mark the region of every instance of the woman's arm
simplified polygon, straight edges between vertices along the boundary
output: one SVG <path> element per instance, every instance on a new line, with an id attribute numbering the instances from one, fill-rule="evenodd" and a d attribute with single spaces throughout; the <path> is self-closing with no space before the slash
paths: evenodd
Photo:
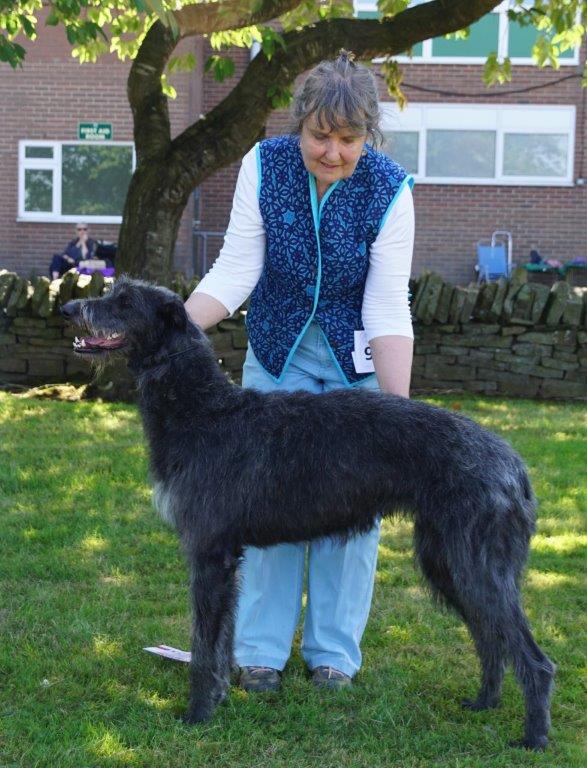
<path id="1" fill-rule="evenodd" d="M 229 224 L 221 251 L 213 266 L 200 282 L 185 304 L 189 317 L 202 328 L 209 328 L 238 309 L 256 286 L 262 272 L 265 252 L 265 231 L 257 196 L 258 176 L 255 146 L 243 159 L 237 182 Z"/>
<path id="2" fill-rule="evenodd" d="M 408 295 L 408 287 L 413 249 L 415 221 L 411 190 L 407 184 L 398 195 L 386 221 L 371 248 L 368 274 L 365 289 L 362 314 L 364 326 L 370 343 L 376 375 L 382 391 L 408 397 L 413 353 L 413 334 Z"/>
<path id="3" fill-rule="evenodd" d="M 205 331 L 230 315 L 228 309 L 219 301 L 212 296 L 201 292 L 193 292 L 188 298 L 185 304 L 185 308 L 190 319 L 201 328 Z"/>
<path id="4" fill-rule="evenodd" d="M 373 361 L 379 385 L 383 392 L 409 397 L 413 348 L 413 339 L 407 337 L 390 335 L 373 338 L 370 343 Z"/>

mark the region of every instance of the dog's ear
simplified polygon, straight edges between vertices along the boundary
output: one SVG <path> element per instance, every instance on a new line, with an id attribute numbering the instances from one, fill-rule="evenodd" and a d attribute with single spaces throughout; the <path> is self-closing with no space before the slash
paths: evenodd
<path id="1" fill-rule="evenodd" d="M 159 309 L 158 313 L 168 326 L 177 329 L 181 331 L 185 331 L 187 327 L 187 315 L 182 301 L 178 297 L 173 297 L 165 302 Z"/>

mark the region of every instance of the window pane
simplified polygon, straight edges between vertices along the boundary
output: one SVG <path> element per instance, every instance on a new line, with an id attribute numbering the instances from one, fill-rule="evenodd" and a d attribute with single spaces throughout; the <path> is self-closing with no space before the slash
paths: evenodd
<path id="1" fill-rule="evenodd" d="M 399 164 L 408 172 L 414 174 L 418 173 L 418 144 L 419 136 L 418 132 L 392 132 L 384 132 L 385 142 L 381 150 Z"/>
<path id="2" fill-rule="evenodd" d="M 52 212 L 53 170 L 43 170 L 25 169 L 25 192 L 24 209 L 28 212 Z"/>
<path id="3" fill-rule="evenodd" d="M 411 55 L 411 58 L 422 57 L 423 53 L 423 43 L 419 42 L 414 45 L 410 51 L 406 51 L 404 55 Z"/>
<path id="4" fill-rule="evenodd" d="M 542 135 L 538 134 L 504 134 L 504 164 L 503 173 L 507 176 L 565 177 L 567 172 L 568 137 L 563 134 Z"/>
<path id="5" fill-rule="evenodd" d="M 132 146 L 111 146 L 68 145 L 64 144 L 62 148 L 62 214 L 83 216 L 98 215 L 108 216 L 121 215 L 132 172 Z"/>
<path id="6" fill-rule="evenodd" d="M 437 56 L 485 57 L 490 53 L 497 50 L 498 42 L 499 15 L 495 13 L 490 13 L 470 26 L 470 33 L 468 39 L 454 39 L 434 38 L 432 44 L 432 55 Z"/>
<path id="7" fill-rule="evenodd" d="M 432 177 L 494 178 L 495 174 L 495 149 L 496 133 L 492 131 L 482 131 L 470 130 L 464 131 L 442 130 L 428 130 L 427 135 L 426 164 L 426 175 Z"/>
<path id="8" fill-rule="evenodd" d="M 25 146 L 25 158 L 46 158 L 53 159 L 53 147 L 33 146 Z"/>
<path id="9" fill-rule="evenodd" d="M 509 20 L 509 34 L 508 53 L 511 58 L 531 58 L 532 54 L 532 49 L 539 35 L 538 30 L 533 26 L 521 26 L 517 21 Z M 572 58 L 575 54 L 574 49 L 569 49 L 559 54 L 560 58 Z"/>

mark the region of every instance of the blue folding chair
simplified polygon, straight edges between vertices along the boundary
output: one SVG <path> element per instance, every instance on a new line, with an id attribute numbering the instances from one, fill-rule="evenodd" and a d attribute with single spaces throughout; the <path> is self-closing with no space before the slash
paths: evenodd
<path id="1" fill-rule="evenodd" d="M 478 284 L 484 281 L 488 282 L 499 279 L 501 277 L 509 277 L 513 268 L 512 259 L 513 246 L 511 233 L 503 231 L 497 231 L 493 233 L 490 242 L 480 240 L 477 244 L 477 264 L 475 268 L 478 274 L 477 280 Z"/>

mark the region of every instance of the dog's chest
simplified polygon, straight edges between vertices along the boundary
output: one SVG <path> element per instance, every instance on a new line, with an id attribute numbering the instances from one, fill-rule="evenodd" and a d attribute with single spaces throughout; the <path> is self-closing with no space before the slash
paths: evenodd
<path id="1" fill-rule="evenodd" d="M 164 522 L 176 528 L 176 521 L 174 503 L 174 494 L 166 483 L 155 481 L 153 488 L 153 503 L 156 510 Z"/>

